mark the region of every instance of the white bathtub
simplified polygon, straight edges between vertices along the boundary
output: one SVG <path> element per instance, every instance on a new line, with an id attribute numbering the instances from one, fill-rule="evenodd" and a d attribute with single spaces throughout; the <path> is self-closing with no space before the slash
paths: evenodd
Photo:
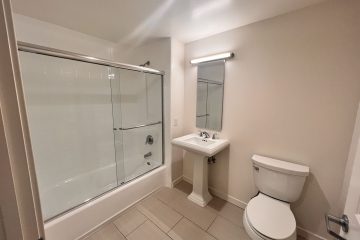
<path id="1" fill-rule="evenodd" d="M 69 240 L 78 239 L 118 214 L 159 188 L 165 185 L 166 169 L 165 165 L 158 168 L 136 179 L 107 193 L 91 201 L 84 205 L 74 209 L 69 212 L 46 223 L 45 224 L 45 236 L 47 240 Z"/>

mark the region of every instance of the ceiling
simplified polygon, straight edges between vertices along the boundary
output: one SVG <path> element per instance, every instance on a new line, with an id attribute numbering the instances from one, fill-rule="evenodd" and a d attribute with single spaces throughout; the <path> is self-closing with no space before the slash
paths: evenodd
<path id="1" fill-rule="evenodd" d="M 114 42 L 124 43 L 143 40 L 156 37 L 173 37 L 183 42 L 189 42 L 265 19 L 293 11 L 325 0 L 72 0 L 12 0 L 13 10 L 17 13 L 55 24 Z"/>

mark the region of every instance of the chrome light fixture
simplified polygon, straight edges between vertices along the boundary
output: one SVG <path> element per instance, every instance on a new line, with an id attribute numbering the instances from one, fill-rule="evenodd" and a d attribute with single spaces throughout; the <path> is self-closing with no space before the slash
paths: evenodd
<path id="1" fill-rule="evenodd" d="M 227 53 L 222 53 L 214 55 L 199 58 L 195 59 L 193 59 L 189 62 L 192 64 L 197 64 L 201 63 L 214 61 L 221 60 L 226 60 L 234 57 L 234 53 L 232 52 L 225 52 Z"/>

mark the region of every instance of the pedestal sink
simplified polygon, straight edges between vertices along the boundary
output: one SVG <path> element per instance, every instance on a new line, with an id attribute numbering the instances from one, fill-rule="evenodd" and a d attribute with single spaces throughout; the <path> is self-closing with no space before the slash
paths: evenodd
<path id="1" fill-rule="evenodd" d="M 172 140 L 172 144 L 182 148 L 190 153 L 188 155 L 193 161 L 194 166 L 193 171 L 193 189 L 192 193 L 188 197 L 188 199 L 199 205 L 203 207 L 207 205 L 212 198 L 208 190 L 208 157 L 213 156 L 221 151 L 229 145 L 229 141 L 225 139 L 213 139 L 201 137 L 196 134 L 190 134 Z"/>

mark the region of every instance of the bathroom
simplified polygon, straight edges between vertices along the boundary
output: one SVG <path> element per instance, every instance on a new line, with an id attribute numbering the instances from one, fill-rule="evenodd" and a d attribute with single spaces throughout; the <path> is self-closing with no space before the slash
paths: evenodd
<path id="1" fill-rule="evenodd" d="M 1 29 L 0 34 L 0 240 L 65 240 L 210 239 L 222 240 L 239 239 L 298 239 L 303 240 L 360 239 L 360 110 L 360 49 L 360 2 L 356 0 L 203 0 L 95 1 L 3 0 L 0 4 Z"/>

